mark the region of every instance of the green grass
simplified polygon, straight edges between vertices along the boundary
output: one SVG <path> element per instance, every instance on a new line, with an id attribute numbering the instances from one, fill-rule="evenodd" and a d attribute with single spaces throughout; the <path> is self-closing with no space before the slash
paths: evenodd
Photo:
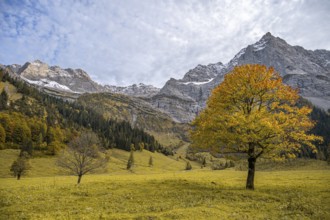
<path id="1" fill-rule="evenodd" d="M 153 153 L 145 150 L 141 152 L 139 151 L 134 152 L 134 156 L 135 164 L 133 168 L 130 172 L 138 174 L 142 174 L 159 173 L 177 171 L 183 171 L 186 166 L 186 160 L 182 159 L 177 160 L 175 156 L 169 157 L 163 155 L 163 154 L 155 152 Z M 111 152 L 110 162 L 108 166 L 108 172 L 112 174 L 114 173 L 117 174 L 127 173 L 126 167 L 129 156 L 129 152 L 117 149 L 113 149 Z M 199 163 L 193 162 L 192 161 L 192 165 L 194 169 L 199 169 L 200 167 Z M 153 158 L 153 166 L 150 168 L 148 163 L 151 155 Z"/>
<path id="2" fill-rule="evenodd" d="M 145 150 L 141 152 L 139 151 L 134 152 L 135 165 L 131 171 L 127 171 L 126 167 L 129 156 L 129 152 L 117 149 L 110 150 L 110 161 L 107 169 L 107 173 L 114 174 L 125 174 L 129 173 L 142 174 L 159 173 L 177 171 L 184 171 L 186 164 L 186 159 L 179 159 L 175 156 L 169 157 L 157 152 L 153 153 Z M 56 157 L 48 156 L 42 157 L 34 157 L 29 160 L 31 167 L 26 176 L 29 177 L 47 177 L 57 175 L 63 175 L 63 172 L 59 171 L 55 165 Z M 7 150 L 0 150 L 0 178 L 6 177 L 6 178 L 11 176 L 10 171 L 10 167 L 12 163 L 16 160 L 19 154 L 19 150 L 5 149 Z M 200 169 L 200 164 L 196 162 L 191 162 L 193 169 Z M 150 168 L 148 163 L 151 155 L 153 158 L 153 166 Z"/>
<path id="3" fill-rule="evenodd" d="M 252 191 L 245 190 L 246 171 L 225 170 L 213 171 L 207 168 L 200 169 L 198 163 L 193 163 L 193 171 L 184 171 L 185 161 L 146 151 L 135 153 L 136 165 L 131 172 L 125 169 L 129 153 L 115 149 L 111 151 L 111 159 L 107 173 L 88 175 L 83 176 L 81 185 L 76 185 L 77 178 L 73 176 L 59 176 L 54 166 L 55 158 L 49 157 L 31 158 L 32 170 L 19 181 L 4 173 L 18 154 L 18 150 L 0 150 L 0 205 L 0 219 L 330 219 L 330 185 L 330 170 L 321 162 L 310 161 L 311 167 L 305 166 L 306 170 L 268 171 L 257 171 L 255 182 L 256 190 Z M 154 167 L 148 167 L 148 161 L 151 154 L 154 159 Z M 308 164 L 309 160 L 304 160 L 295 164 L 303 163 Z"/>
<path id="4" fill-rule="evenodd" d="M 0 190 L 0 219 L 6 219 L 330 219 L 330 191 L 329 187 L 330 171 L 292 171 L 270 172 L 258 172 L 256 178 L 256 191 L 248 191 L 244 189 L 244 184 L 246 172 L 236 171 L 200 171 L 196 170 L 158 174 L 146 174 L 88 175 L 84 177 L 80 186 L 75 185 L 76 178 L 63 176 L 36 178 L 24 178 L 18 182 L 12 178 L 1 179 Z"/>
<path id="5" fill-rule="evenodd" d="M 16 87 L 11 84 L 7 82 L 0 82 L 0 91 L 1 93 L 3 89 L 6 88 L 8 93 L 9 99 L 11 101 L 15 101 L 22 98 L 22 94 L 18 93 Z"/>
<path id="6" fill-rule="evenodd" d="M 167 146 L 171 148 L 174 148 L 174 146 L 177 146 L 182 140 L 173 133 L 160 132 L 148 131 L 146 132 L 148 133 L 155 137 L 156 140 L 164 146 Z"/>
<path id="7" fill-rule="evenodd" d="M 264 160 L 266 159 L 259 159 L 256 164 L 256 170 L 259 171 L 278 171 L 299 170 L 329 170 L 330 168 L 329 164 L 325 161 L 310 159 L 295 159 L 280 161 Z M 248 169 L 247 168 L 248 164 L 246 160 L 242 160 L 237 162 L 236 161 L 236 165 L 235 169 L 244 171 Z"/>
<path id="8" fill-rule="evenodd" d="M 11 149 L 7 149 L 5 150 L 0 150 L 0 177 L 9 177 L 11 176 L 10 171 L 11 164 L 12 164 L 14 160 L 18 157 L 20 151 Z"/>
<path id="9" fill-rule="evenodd" d="M 55 163 L 56 157 L 45 156 L 43 157 L 38 157 L 30 159 L 29 162 L 31 166 L 31 170 L 28 171 L 27 176 L 30 177 L 51 176 L 57 175 L 59 174 L 58 170 L 55 165 Z M 19 150 L 7 149 L 5 150 L 0 150 L 0 178 L 7 177 L 11 177 L 10 168 L 12 164 L 17 158 L 19 154 Z"/>

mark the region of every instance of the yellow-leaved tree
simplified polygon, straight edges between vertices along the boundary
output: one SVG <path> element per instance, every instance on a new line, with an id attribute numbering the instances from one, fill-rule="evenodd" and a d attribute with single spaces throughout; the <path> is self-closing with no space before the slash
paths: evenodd
<path id="1" fill-rule="evenodd" d="M 279 74 L 272 68 L 256 64 L 249 64 L 238 66 L 232 71 L 226 75 L 223 82 L 217 87 L 212 92 L 207 103 L 207 106 L 193 122 L 194 129 L 190 132 L 193 145 L 202 148 L 213 149 L 223 153 L 232 153 L 237 152 L 246 154 L 248 159 L 248 175 L 246 185 L 246 189 L 254 189 L 254 179 L 256 159 L 263 155 L 275 157 L 285 154 L 290 156 L 294 156 L 294 152 L 299 150 L 302 145 L 307 146 L 316 151 L 313 142 L 323 140 L 319 137 L 306 133 L 315 125 L 308 116 L 311 111 L 309 107 L 299 107 L 296 105 L 299 97 L 298 91 L 283 83 Z"/>

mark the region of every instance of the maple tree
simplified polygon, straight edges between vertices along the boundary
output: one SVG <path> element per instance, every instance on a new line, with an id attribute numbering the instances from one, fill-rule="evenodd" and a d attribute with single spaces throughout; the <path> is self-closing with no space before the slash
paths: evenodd
<path id="1" fill-rule="evenodd" d="M 272 67 L 268 68 L 266 66 L 255 64 L 248 64 L 235 67 L 230 73 L 226 74 L 222 83 L 214 89 L 207 103 L 207 106 L 193 122 L 194 129 L 191 132 L 191 138 L 194 146 L 216 150 L 225 153 L 232 153 L 237 152 L 246 154 L 248 158 L 248 175 L 246 185 L 246 189 L 254 189 L 254 180 L 256 160 L 261 156 L 280 157 L 285 155 L 287 157 L 295 157 L 294 153 L 300 149 L 302 145 L 307 146 L 316 152 L 314 141 L 321 141 L 320 137 L 307 133 L 315 124 L 308 116 L 311 111 L 310 107 L 304 106 L 300 107 L 296 104 L 299 98 L 298 91 L 283 83 L 280 74 L 275 71 Z"/>

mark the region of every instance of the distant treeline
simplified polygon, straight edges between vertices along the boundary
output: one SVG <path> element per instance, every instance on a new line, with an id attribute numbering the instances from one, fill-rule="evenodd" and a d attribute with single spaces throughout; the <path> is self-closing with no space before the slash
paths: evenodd
<path id="1" fill-rule="evenodd" d="M 315 127 L 309 132 L 312 134 L 323 137 L 324 142 L 320 143 L 315 143 L 318 152 L 317 153 L 313 153 L 308 147 L 302 147 L 300 153 L 298 153 L 298 157 L 311 158 L 325 160 L 330 160 L 330 109 L 327 110 L 329 111 L 325 111 L 317 107 L 313 106 L 310 102 L 305 99 L 301 98 L 298 103 L 298 105 L 306 105 L 311 107 L 312 109 L 310 116 L 311 119 L 316 122 Z"/>
<path id="2" fill-rule="evenodd" d="M 148 150 L 161 152 L 167 155 L 172 154 L 171 150 L 162 146 L 156 141 L 154 137 L 145 132 L 141 129 L 131 127 L 129 123 L 125 121 L 115 121 L 110 119 L 106 119 L 100 114 L 75 102 L 71 102 L 51 96 L 40 91 L 36 88 L 27 84 L 23 80 L 11 78 L 5 70 L 0 70 L 0 80 L 3 82 L 8 82 L 16 87 L 18 93 L 22 93 L 23 97 L 15 101 L 10 101 L 5 87 L 0 96 L 0 142 L 1 148 L 18 148 L 26 151 L 31 154 L 36 150 L 47 152 L 51 154 L 55 154 L 82 131 L 87 129 L 91 130 L 97 134 L 102 142 L 101 145 L 105 148 L 117 148 L 129 151 L 132 147 L 136 150 L 143 148 Z"/>
<path id="3" fill-rule="evenodd" d="M 313 107 L 313 110 L 311 114 L 311 118 L 315 121 L 317 122 L 315 126 L 312 130 L 311 133 L 318 135 L 323 137 L 324 141 L 323 142 L 316 145 L 318 149 L 318 153 L 317 154 L 313 154 L 309 152 L 306 154 L 303 153 L 303 156 L 312 157 L 319 159 L 326 160 L 330 161 L 330 109 L 328 109 L 328 112 L 325 111 L 316 107 Z"/>
<path id="4" fill-rule="evenodd" d="M 98 134 L 102 142 L 101 145 L 106 148 L 117 148 L 125 150 L 129 150 L 133 148 L 137 150 L 143 148 L 148 150 L 161 152 L 167 155 L 173 154 L 172 150 L 164 147 L 157 142 L 154 137 L 138 128 L 132 128 L 129 122 L 123 121 L 119 122 L 111 119 L 106 119 L 99 113 L 82 105 L 77 102 L 69 102 L 62 99 L 51 96 L 40 91 L 36 88 L 27 84 L 23 81 L 12 77 L 4 70 L 0 69 L 0 80 L 3 82 L 8 82 L 16 87 L 18 93 L 22 93 L 22 98 L 15 101 L 9 101 L 9 97 L 5 88 L 0 93 L 0 148 L 8 148 L 23 149 L 31 154 L 35 151 L 46 152 L 50 154 L 55 154 L 61 149 L 65 147 L 68 142 L 78 135 L 83 130 L 89 129 Z M 311 133 L 324 137 L 324 142 L 316 144 L 319 153 L 314 153 L 303 147 L 299 157 L 315 158 L 325 160 L 330 159 L 330 113 L 313 106 L 311 117 L 317 123 Z M 311 105 L 308 101 L 302 100 L 300 104 Z"/>

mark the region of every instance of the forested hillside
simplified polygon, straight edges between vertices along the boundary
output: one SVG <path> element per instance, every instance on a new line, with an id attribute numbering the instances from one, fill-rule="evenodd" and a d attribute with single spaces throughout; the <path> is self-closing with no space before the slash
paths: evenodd
<path id="1" fill-rule="evenodd" d="M 167 142 L 178 140 L 187 140 L 186 134 L 188 129 L 187 125 L 173 122 L 165 115 L 132 98 L 117 94 L 87 94 L 82 96 L 75 102 L 69 102 L 46 94 L 20 80 L 15 79 L 7 74 L 5 70 L 1 70 L 0 75 L 0 144 L 1 149 L 7 148 L 22 149 L 32 154 L 39 152 L 54 155 L 83 130 L 90 129 L 98 134 L 105 148 L 117 148 L 126 150 L 143 148 L 153 151 L 159 151 L 167 154 L 172 154 L 172 150 L 161 145 L 150 133 Z M 314 153 L 303 148 L 299 156 L 304 157 L 316 158 L 325 160 L 329 159 L 330 129 L 330 113 L 314 107 L 311 116 L 316 123 L 312 133 L 323 137 L 324 143 L 317 143 L 318 153 Z M 304 100 L 302 103 L 312 105 Z M 147 129 L 148 133 L 142 130 Z"/>
<path id="2" fill-rule="evenodd" d="M 173 147 L 173 145 L 181 140 L 188 141 L 188 131 L 190 128 L 189 124 L 175 122 L 166 114 L 153 108 L 146 102 L 139 98 L 134 97 L 130 97 L 126 95 L 110 93 L 92 93 L 90 94 L 84 94 L 77 99 L 77 102 L 87 108 L 93 109 L 93 110 L 102 115 L 107 119 L 122 121 L 127 121 L 134 127 L 140 128 L 154 135 L 158 138 L 166 136 L 166 138 L 173 141 L 162 141 L 162 145 Z"/>
<path id="3" fill-rule="evenodd" d="M 326 160 L 330 161 L 330 108 L 327 112 L 323 110 L 313 106 L 313 110 L 311 114 L 311 118 L 315 121 L 316 121 L 315 127 L 312 129 L 311 133 L 318 135 L 323 137 L 323 143 L 321 143 L 317 145 L 318 151 L 318 153 L 314 156 L 319 159 L 323 160 L 327 159 Z M 308 154 L 311 155 L 313 154 Z"/>
<path id="4" fill-rule="evenodd" d="M 106 119 L 100 114 L 95 111 L 76 102 L 70 102 L 47 95 L 19 80 L 11 78 L 4 70 L 0 70 L 0 76 L 1 84 L 3 88 L 0 99 L 0 143 L 2 149 L 7 148 L 21 149 L 31 154 L 40 152 L 54 155 L 83 130 L 89 129 L 97 133 L 100 138 L 102 146 L 106 148 L 117 148 L 127 150 L 133 148 L 137 150 L 143 148 L 152 151 L 158 151 L 167 154 L 172 154 L 170 150 L 165 148 L 156 141 L 154 137 L 138 128 L 132 128 L 128 122 L 124 121 L 117 121 L 110 119 Z"/>

